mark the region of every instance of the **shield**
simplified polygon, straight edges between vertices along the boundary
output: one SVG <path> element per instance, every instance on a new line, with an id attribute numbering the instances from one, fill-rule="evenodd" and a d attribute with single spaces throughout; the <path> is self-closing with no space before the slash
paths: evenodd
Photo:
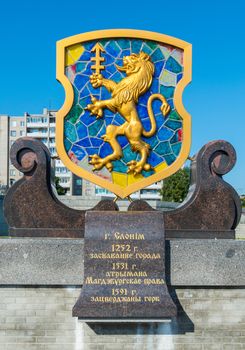
<path id="1" fill-rule="evenodd" d="M 183 165 L 189 154 L 191 139 L 191 118 L 182 104 L 182 92 L 191 79 L 191 45 L 179 39 L 156 33 L 133 30 L 105 30 L 76 35 L 57 42 L 57 78 L 64 87 L 66 96 L 64 104 L 57 114 L 56 131 L 56 143 L 59 157 L 70 171 L 83 178 L 114 193 L 121 198 L 125 198 L 132 193 L 163 179 L 174 173 Z"/>

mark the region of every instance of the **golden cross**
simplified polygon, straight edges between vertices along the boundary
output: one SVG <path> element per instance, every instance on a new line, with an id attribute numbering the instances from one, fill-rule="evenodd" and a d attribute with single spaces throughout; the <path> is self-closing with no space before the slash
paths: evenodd
<path id="1" fill-rule="evenodd" d="M 96 73 L 100 74 L 100 70 L 105 69 L 105 66 L 100 64 L 105 60 L 104 58 L 100 56 L 101 52 L 105 52 L 104 48 L 98 43 L 96 43 L 94 47 L 91 50 L 91 52 L 95 52 L 95 57 L 93 57 L 92 56 L 91 61 L 95 61 L 95 64 L 91 66 L 91 69 L 94 69 Z"/>

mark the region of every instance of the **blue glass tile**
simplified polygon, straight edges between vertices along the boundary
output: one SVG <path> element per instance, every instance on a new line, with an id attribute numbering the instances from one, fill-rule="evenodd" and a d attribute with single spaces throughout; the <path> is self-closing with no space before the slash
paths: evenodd
<path id="1" fill-rule="evenodd" d="M 90 82 L 89 83 L 88 81 L 87 87 L 91 94 L 94 95 L 100 95 L 101 88 L 93 88 Z M 87 80 L 89 81 L 89 79 Z"/>
<path id="2" fill-rule="evenodd" d="M 76 65 L 76 73 L 80 73 L 86 68 L 87 62 L 78 62 Z"/>
<path id="3" fill-rule="evenodd" d="M 73 145 L 71 149 L 72 152 L 76 155 L 77 159 L 81 161 L 86 155 L 85 151 L 81 148 L 75 145 Z"/>
<path id="4" fill-rule="evenodd" d="M 118 45 L 122 48 L 120 49 L 129 49 L 130 47 L 130 41 L 127 39 L 120 39 L 118 40 L 117 41 Z"/>
<path id="5" fill-rule="evenodd" d="M 109 40 L 107 39 L 100 39 L 100 42 L 99 42 L 101 46 L 105 49 L 106 45 L 110 44 L 109 43 Z"/>
<path id="6" fill-rule="evenodd" d="M 92 148 L 87 147 L 86 150 L 87 154 L 90 155 L 98 154 L 99 150 L 99 148 L 92 147 Z"/>
<path id="7" fill-rule="evenodd" d="M 106 53 L 102 56 L 106 59 L 105 60 L 103 63 L 106 65 L 113 64 L 115 60 L 112 56 Z"/>
<path id="8" fill-rule="evenodd" d="M 111 97 L 111 93 L 109 92 L 108 91 L 105 87 L 102 87 L 101 90 L 101 100 L 103 100 L 110 99 Z"/>
<path id="9" fill-rule="evenodd" d="M 130 162 L 131 160 L 135 160 L 137 155 L 135 151 L 134 153 L 131 149 L 130 145 L 126 146 L 123 150 L 123 159 L 125 162 L 126 163 Z"/>
<path id="10" fill-rule="evenodd" d="M 141 49 L 141 51 L 142 51 L 147 54 L 150 55 L 152 54 L 152 49 L 145 43 L 144 43 Z"/>
<path id="11" fill-rule="evenodd" d="M 103 143 L 100 149 L 99 155 L 102 159 L 103 158 L 113 153 L 113 151 L 109 143 L 105 142 L 104 141 L 104 145 Z"/>
<path id="12" fill-rule="evenodd" d="M 157 100 L 154 100 L 152 106 L 154 114 L 162 113 L 161 112 L 161 108 L 160 110 L 162 103 L 159 99 L 155 99 Z"/>
<path id="13" fill-rule="evenodd" d="M 182 143 L 180 142 L 177 143 L 172 145 L 172 149 L 174 154 L 177 156 L 179 155 L 181 149 Z"/>
<path id="14" fill-rule="evenodd" d="M 155 70 L 154 77 L 158 78 L 160 75 L 161 75 L 164 64 L 164 61 L 158 61 L 160 62 L 156 62 L 155 65 Z"/>
<path id="15" fill-rule="evenodd" d="M 104 141 L 102 139 L 91 137 L 90 139 L 92 146 L 97 147 L 101 146 L 102 145 Z"/>
<path id="16" fill-rule="evenodd" d="M 76 145 L 81 146 L 87 148 L 87 147 L 91 147 L 91 145 L 90 138 L 87 137 L 83 139 L 78 141 L 76 144 Z"/>
<path id="17" fill-rule="evenodd" d="M 111 40 L 113 41 L 110 41 L 108 45 L 106 45 L 106 52 L 112 56 L 116 58 L 119 54 L 121 50 L 119 46 L 117 45 L 115 41 Z"/>
<path id="18" fill-rule="evenodd" d="M 119 56 L 119 58 L 123 58 L 123 57 L 131 55 L 131 54 L 130 50 L 123 50 Z"/>
<path id="19" fill-rule="evenodd" d="M 138 104 L 142 104 L 146 106 L 147 104 L 148 98 L 149 98 L 151 94 L 150 90 L 149 89 L 146 93 L 139 97 L 138 102 Z"/>
<path id="20" fill-rule="evenodd" d="M 106 130 L 105 122 L 103 120 L 103 126 L 99 131 L 97 135 L 98 137 L 102 137 L 104 134 L 105 136 Z"/>
<path id="21" fill-rule="evenodd" d="M 64 140 L 64 144 L 66 152 L 68 153 L 72 145 L 72 144 L 66 137 Z"/>
<path id="22" fill-rule="evenodd" d="M 89 51 L 85 50 L 82 54 L 79 59 L 79 61 L 90 61 L 91 55 Z"/>
<path id="23" fill-rule="evenodd" d="M 81 99 L 86 96 L 90 96 L 91 93 L 90 92 L 86 86 L 84 86 L 80 92 L 80 99 Z"/>
<path id="24" fill-rule="evenodd" d="M 113 118 L 114 117 L 114 113 L 108 109 L 104 109 L 104 117 L 105 119 L 109 117 L 109 118 Z"/>
<path id="25" fill-rule="evenodd" d="M 157 48 L 153 53 L 151 56 L 152 63 L 153 62 L 164 60 L 164 56 L 161 50 L 159 49 L 161 48 Z"/>
<path id="26" fill-rule="evenodd" d="M 154 79 L 150 88 L 150 91 L 153 93 L 158 93 L 159 91 L 159 81 L 158 79 Z"/>
<path id="27" fill-rule="evenodd" d="M 160 88 L 160 92 L 166 99 L 171 98 L 173 98 L 174 93 L 175 89 L 174 87 L 169 87 L 161 85 Z"/>
<path id="28" fill-rule="evenodd" d="M 112 161 L 113 167 L 113 171 L 122 173 L 126 173 L 127 171 L 127 167 L 122 161 L 118 160 L 114 161 Z"/>
<path id="29" fill-rule="evenodd" d="M 139 104 L 138 103 L 137 108 L 138 114 L 140 118 L 141 119 L 148 118 L 148 114 L 147 107 L 143 106 Z"/>
<path id="30" fill-rule="evenodd" d="M 107 126 L 111 124 L 112 124 L 113 120 L 113 117 L 106 116 L 108 117 L 105 118 L 106 126 Z"/>
<path id="31" fill-rule="evenodd" d="M 168 119 L 165 124 L 165 126 L 166 126 L 173 130 L 176 130 L 182 127 L 182 123 L 180 121 L 176 121 L 174 120 Z"/>
<path id="32" fill-rule="evenodd" d="M 109 79 L 111 77 L 111 73 L 106 70 L 102 70 L 101 73 L 102 74 L 104 78 Z"/>
<path id="33" fill-rule="evenodd" d="M 145 177 L 148 177 L 154 174 L 154 170 L 146 171 L 143 170 L 141 174 Z"/>
<path id="34" fill-rule="evenodd" d="M 170 165 L 174 162 L 176 158 L 173 154 L 168 154 L 170 155 L 165 155 L 164 157 L 167 164 Z"/>
<path id="35" fill-rule="evenodd" d="M 114 73 L 112 77 L 111 77 L 113 81 L 117 83 L 121 81 L 124 77 L 118 70 L 116 73 Z"/>
<path id="36" fill-rule="evenodd" d="M 174 104 L 173 99 L 169 99 L 167 100 L 169 105 L 170 105 L 171 110 L 175 109 L 174 108 Z"/>
<path id="37" fill-rule="evenodd" d="M 94 46 L 96 43 L 93 41 L 89 42 L 83 43 L 83 45 L 87 51 L 91 51 L 91 50 Z"/>
<path id="38" fill-rule="evenodd" d="M 77 90 L 81 90 L 86 84 L 88 81 L 88 77 L 83 75 L 77 74 L 79 75 L 76 75 L 74 82 L 74 84 L 77 89 Z"/>
<path id="39" fill-rule="evenodd" d="M 166 69 L 174 73 L 178 73 L 182 72 L 182 68 L 180 64 L 172 57 L 170 56 L 167 61 L 165 66 L 165 70 Z"/>
<path id="40" fill-rule="evenodd" d="M 124 136 L 118 136 L 117 139 L 121 147 L 123 148 L 129 143 L 126 137 Z"/>
<path id="41" fill-rule="evenodd" d="M 183 74 L 181 73 L 177 75 L 177 84 L 182 78 Z"/>
<path id="42" fill-rule="evenodd" d="M 119 59 L 116 59 L 114 63 L 119 66 L 123 66 L 123 59 L 121 58 L 117 58 Z"/>
<path id="43" fill-rule="evenodd" d="M 171 144 L 178 142 L 178 133 L 176 132 L 173 136 L 170 141 Z"/>
<path id="44" fill-rule="evenodd" d="M 141 120 L 143 127 L 145 131 L 150 131 L 151 127 L 151 123 L 149 118 L 147 119 L 145 119 Z"/>
<path id="45" fill-rule="evenodd" d="M 165 127 L 162 127 L 158 132 L 158 139 L 161 141 L 165 141 L 169 140 L 172 136 L 173 135 L 173 131 L 172 131 L 169 129 Z"/>
<path id="46" fill-rule="evenodd" d="M 75 126 L 68 122 L 65 122 L 65 128 L 64 126 L 65 131 L 64 134 L 65 132 L 65 137 L 69 139 L 72 143 L 76 141 L 77 139 L 77 135 L 76 133 Z"/>
<path id="47" fill-rule="evenodd" d="M 159 114 L 155 116 L 156 123 L 157 125 L 157 129 L 159 129 L 164 123 L 165 119 L 162 114 Z"/>
<path id="48" fill-rule="evenodd" d="M 151 149 L 153 149 L 158 143 L 159 142 L 156 136 L 154 134 L 154 136 L 149 138 L 143 137 L 142 136 L 142 140 L 146 142 L 146 143 L 150 145 Z"/>
<path id="49" fill-rule="evenodd" d="M 80 139 L 82 139 L 86 137 L 88 133 L 87 128 L 83 123 L 79 122 L 78 125 L 76 125 L 78 137 Z"/>
<path id="50" fill-rule="evenodd" d="M 121 124 L 125 123 L 125 119 L 119 114 L 117 113 L 114 118 L 115 123 L 116 121 L 119 125 L 123 125 Z"/>
<path id="51" fill-rule="evenodd" d="M 151 151 L 147 161 L 150 165 L 154 167 L 163 162 L 164 161 L 162 157 L 161 157 L 153 151 Z"/>
<path id="52" fill-rule="evenodd" d="M 165 154 L 171 153 L 172 151 L 170 147 L 169 142 L 160 142 L 158 146 L 153 150 L 160 155 L 164 155 L 165 157 Z"/>
<path id="53" fill-rule="evenodd" d="M 106 70 L 110 73 L 112 74 L 116 72 L 117 70 L 117 69 L 114 64 L 109 64 L 111 65 L 106 66 Z"/>
<path id="54" fill-rule="evenodd" d="M 80 121 L 86 125 L 87 126 L 91 125 L 96 119 L 96 117 L 92 115 L 89 115 L 91 114 L 87 111 L 80 117 Z"/>
<path id="55" fill-rule="evenodd" d="M 91 104 L 91 98 L 92 97 L 89 96 L 85 97 L 81 99 L 80 99 L 79 103 L 82 108 L 88 107 L 86 106 L 89 104 Z M 99 98 L 99 96 L 94 96 L 97 98 Z"/>
<path id="56" fill-rule="evenodd" d="M 93 124 L 89 126 L 88 131 L 89 129 L 89 136 L 96 136 L 99 132 L 103 124 L 104 123 L 102 119 L 97 119 Z"/>
<path id="57" fill-rule="evenodd" d="M 141 50 L 142 44 L 142 40 L 132 40 L 131 43 L 131 52 L 134 53 L 139 53 Z"/>
<path id="58" fill-rule="evenodd" d="M 73 86 L 74 98 L 74 104 L 77 103 L 79 97 L 79 93 Z"/>
<path id="59" fill-rule="evenodd" d="M 85 69 L 83 70 L 83 74 L 86 75 L 90 76 L 91 74 L 95 72 L 92 68 L 91 69 L 92 65 L 95 65 L 93 64 L 95 63 L 90 61 L 87 65 Z"/>

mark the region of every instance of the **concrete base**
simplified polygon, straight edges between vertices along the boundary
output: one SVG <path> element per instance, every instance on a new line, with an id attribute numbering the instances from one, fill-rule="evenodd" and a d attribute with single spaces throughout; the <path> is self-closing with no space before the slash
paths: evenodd
<path id="1" fill-rule="evenodd" d="M 31 239 L 0 239 L 0 285 L 47 285 L 51 286 L 60 285 L 83 285 L 83 239 Z M 245 241 L 225 240 L 202 240 L 184 240 L 166 241 L 166 259 L 167 269 L 166 273 L 168 281 L 172 286 L 205 286 L 210 287 L 212 286 L 241 287 L 245 286 Z"/>

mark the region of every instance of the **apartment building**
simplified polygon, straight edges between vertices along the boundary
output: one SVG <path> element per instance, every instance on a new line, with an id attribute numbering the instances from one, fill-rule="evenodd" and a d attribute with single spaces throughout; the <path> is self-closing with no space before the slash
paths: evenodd
<path id="1" fill-rule="evenodd" d="M 159 181 L 145 188 L 130 195 L 131 198 L 135 200 L 135 199 L 150 200 L 161 200 L 161 198 L 160 191 L 162 187 L 163 181 Z M 115 197 L 112 193 L 105 189 L 94 185 L 94 191 L 93 195 L 97 196 L 110 197 Z M 90 189 L 90 192 L 92 192 L 92 189 Z"/>
<path id="2" fill-rule="evenodd" d="M 11 186 L 16 181 L 20 179 L 23 175 L 9 162 L 5 160 L 9 158 L 9 151 L 13 143 L 20 137 L 26 136 L 38 139 L 46 145 L 50 151 L 51 155 L 55 160 L 55 176 L 59 177 L 61 186 L 67 190 L 67 194 L 71 194 L 71 187 L 72 183 L 71 178 L 71 173 L 57 157 L 57 154 L 55 140 L 55 120 L 56 116 L 55 111 L 51 111 L 45 108 L 44 107 L 42 114 L 32 114 L 26 113 L 22 116 L 6 116 L 0 115 L 0 141 L 1 149 L 0 153 L 1 169 L 6 169 L 0 171 L 0 181 L 6 185 Z"/>
<path id="3" fill-rule="evenodd" d="M 42 114 L 33 114 L 25 113 L 26 123 L 26 135 L 29 137 L 36 138 L 43 142 L 47 147 L 50 151 L 51 157 L 55 158 L 59 155 L 57 155 L 55 139 L 56 112 L 44 108 Z M 55 159 L 55 174 L 60 180 L 60 185 L 67 190 L 67 194 L 71 194 L 71 184 L 72 186 L 71 177 L 71 172 L 66 168 L 62 162 L 58 159 Z"/>
<path id="4" fill-rule="evenodd" d="M 9 139 L 9 132 L 8 134 L 9 126 L 9 119 L 7 115 L 1 115 L 0 118 L 0 194 L 1 194 L 5 193 L 7 186 L 9 182 L 9 166 L 8 168 L 9 160 L 9 151 L 8 147 Z"/>

